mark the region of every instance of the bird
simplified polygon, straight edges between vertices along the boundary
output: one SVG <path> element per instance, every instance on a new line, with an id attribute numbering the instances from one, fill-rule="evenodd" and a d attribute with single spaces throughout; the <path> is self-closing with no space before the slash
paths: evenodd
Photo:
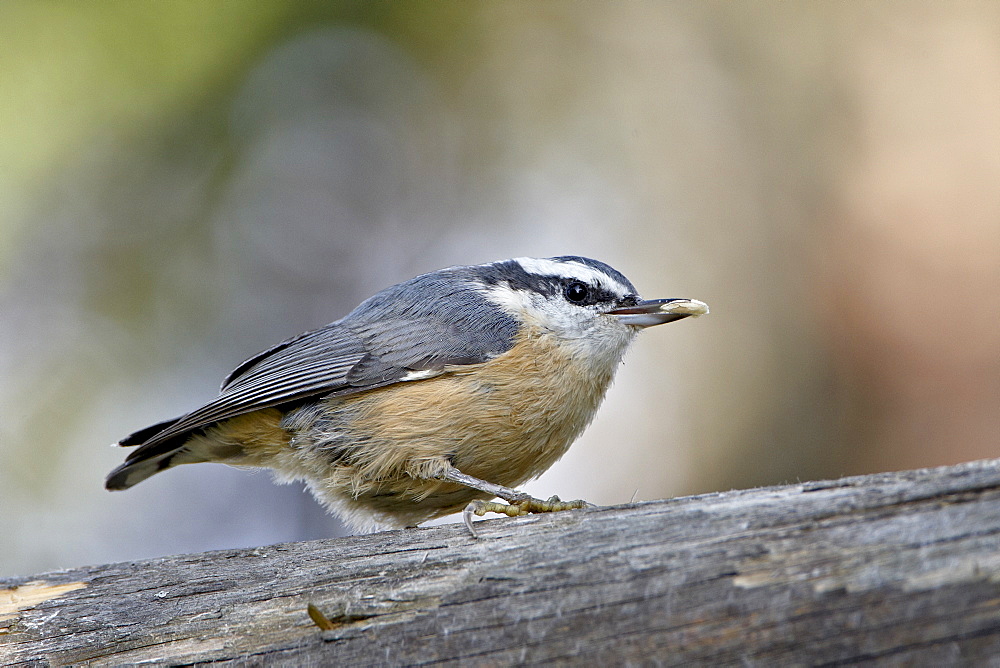
<path id="1" fill-rule="evenodd" d="M 141 429 L 119 441 L 119 446 L 139 446 L 105 478 L 107 490 L 125 490 L 157 473 L 182 464 L 209 462 L 273 470 L 279 482 L 302 481 L 325 508 L 359 531 L 408 527 L 461 511 L 473 537 L 472 517 L 493 512 L 510 516 L 583 508 L 585 501 L 540 500 L 515 489 L 553 465 L 591 422 L 630 344 L 641 329 L 709 312 L 705 302 L 681 298 L 642 300 L 628 278 L 605 263 L 578 255 L 546 258 L 520 258 L 432 271 L 380 291 L 338 321 L 286 340 L 244 361 L 226 377 L 217 397 L 187 414 Z"/>

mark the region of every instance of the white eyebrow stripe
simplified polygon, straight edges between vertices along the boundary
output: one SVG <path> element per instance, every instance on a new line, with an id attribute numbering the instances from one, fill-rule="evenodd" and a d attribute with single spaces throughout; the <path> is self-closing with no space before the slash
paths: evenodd
<path id="1" fill-rule="evenodd" d="M 614 288 L 622 294 L 629 293 L 628 288 L 607 274 L 580 263 L 572 261 L 554 261 L 549 259 L 524 257 L 514 259 L 526 272 L 541 276 L 550 276 L 574 278 L 589 284 L 601 284 Z"/>

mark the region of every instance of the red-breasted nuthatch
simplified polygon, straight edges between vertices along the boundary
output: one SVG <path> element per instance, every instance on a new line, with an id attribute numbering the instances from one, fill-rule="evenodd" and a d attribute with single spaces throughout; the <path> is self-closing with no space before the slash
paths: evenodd
<path id="1" fill-rule="evenodd" d="M 121 446 L 139 446 L 105 481 L 108 490 L 124 490 L 160 471 L 185 463 L 210 462 L 274 469 L 282 481 L 303 480 L 322 503 L 357 528 L 408 526 L 463 510 L 471 531 L 471 513 L 497 512 L 514 515 L 582 507 L 584 502 L 540 501 L 512 488 L 548 470 L 591 421 L 629 344 L 641 328 L 708 313 L 705 303 L 686 299 L 640 300 L 631 281 L 607 264 L 581 257 L 568 256 L 545 259 L 521 258 L 483 265 L 455 267 L 428 273 L 383 290 L 334 323 L 286 341 L 241 363 L 225 380 L 218 398 L 185 415 L 135 432 L 121 441 Z M 508 504 L 486 502 L 496 496 Z"/>

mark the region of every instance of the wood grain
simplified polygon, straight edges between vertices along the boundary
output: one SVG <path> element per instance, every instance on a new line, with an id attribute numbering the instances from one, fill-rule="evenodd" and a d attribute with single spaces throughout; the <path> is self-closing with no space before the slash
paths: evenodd
<path id="1" fill-rule="evenodd" d="M 242 665 L 577 664 L 841 665 L 987 665 L 1000 655 L 1000 459 L 940 468 L 716 494 L 479 523 L 478 541 L 455 525 L 88 567 L 0 580 L 0 664 L 31 665 L 219 662 Z M 313 603 L 331 627 L 322 631 L 306 611 Z"/>

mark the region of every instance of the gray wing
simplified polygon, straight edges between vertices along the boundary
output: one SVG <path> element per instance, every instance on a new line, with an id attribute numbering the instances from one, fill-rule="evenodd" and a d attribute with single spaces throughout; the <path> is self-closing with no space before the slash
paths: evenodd
<path id="1" fill-rule="evenodd" d="M 347 373 L 367 352 L 364 343 L 348 329 L 336 323 L 317 330 L 306 333 L 264 352 L 245 362 L 227 378 L 219 395 L 209 403 L 183 416 L 136 432 L 120 441 L 120 445 L 142 445 L 130 454 L 126 461 L 151 456 L 176 446 L 177 437 L 226 419 L 261 409 L 340 389 L 344 386 Z"/>
<path id="2" fill-rule="evenodd" d="M 364 302 L 345 319 L 288 340 L 242 363 L 225 381 L 218 398 L 184 416 L 137 432 L 121 441 L 121 445 L 142 445 L 125 460 L 151 456 L 177 446 L 178 438 L 231 417 L 316 396 L 345 395 L 399 382 L 413 370 L 443 370 L 448 366 L 481 363 L 511 348 L 518 324 L 475 291 L 429 274 L 393 287 Z"/>
<path id="3" fill-rule="evenodd" d="M 448 365 L 465 365 L 483 362 L 510 349 L 519 328 L 518 322 L 473 287 L 470 280 L 461 275 L 470 268 L 460 267 L 424 275 L 383 291 L 363 303 L 343 321 L 365 343 L 368 353 L 348 374 L 346 380 L 351 385 L 383 384 L 401 378 L 411 371 L 441 369 Z"/>

